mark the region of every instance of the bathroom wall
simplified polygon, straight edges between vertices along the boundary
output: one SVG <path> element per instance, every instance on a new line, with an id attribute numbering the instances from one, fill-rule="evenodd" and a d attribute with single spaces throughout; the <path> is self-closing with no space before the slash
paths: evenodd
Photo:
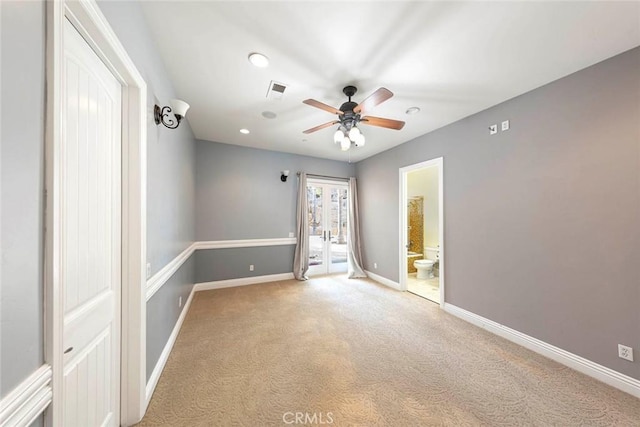
<path id="1" fill-rule="evenodd" d="M 407 214 L 408 212 L 408 243 L 410 252 L 423 253 L 424 249 L 424 198 L 420 196 L 408 199 Z"/>
<path id="2" fill-rule="evenodd" d="M 439 211 L 438 188 L 438 167 L 430 167 L 410 172 L 407 177 L 407 191 L 409 197 L 416 196 L 422 196 L 424 201 L 423 209 L 424 217 L 423 236 L 424 247 L 437 247 L 439 244 Z M 419 251 L 423 253 L 424 248 Z"/>
<path id="3" fill-rule="evenodd" d="M 407 258 L 407 273 L 415 273 L 418 269 L 413 265 L 415 260 L 422 259 L 424 258 L 424 216 L 423 212 L 424 208 L 424 200 L 422 196 L 411 196 L 407 202 L 407 222 L 408 226 L 407 235 L 408 251 L 421 255 L 419 256 L 409 255 Z"/>
<path id="4" fill-rule="evenodd" d="M 399 281 L 398 168 L 440 157 L 444 157 L 444 260 L 447 273 L 445 287 L 446 303 L 452 304 L 640 380 L 640 361 L 630 362 L 617 357 L 618 342 L 640 350 L 640 311 L 637 306 L 640 299 L 640 226 L 640 51 L 638 47 L 358 163 L 357 167 L 365 268 L 394 281 Z M 487 126 L 510 119 L 511 129 L 489 136 Z"/>

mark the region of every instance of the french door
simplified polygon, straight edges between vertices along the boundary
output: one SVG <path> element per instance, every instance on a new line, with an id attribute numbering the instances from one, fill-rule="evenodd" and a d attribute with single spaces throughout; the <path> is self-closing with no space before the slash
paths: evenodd
<path id="1" fill-rule="evenodd" d="M 309 179 L 307 183 L 307 191 L 309 234 L 309 275 L 316 275 L 343 272 L 347 272 L 347 247 L 348 191 L 347 183 L 331 181 Z"/>

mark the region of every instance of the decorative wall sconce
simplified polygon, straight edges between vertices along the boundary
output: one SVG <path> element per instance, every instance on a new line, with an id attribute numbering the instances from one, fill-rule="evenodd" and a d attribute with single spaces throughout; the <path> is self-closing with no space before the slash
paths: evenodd
<path id="1" fill-rule="evenodd" d="M 281 176 L 280 178 L 282 182 L 286 182 L 289 174 L 289 170 L 285 170 L 281 171 Z"/>
<path id="2" fill-rule="evenodd" d="M 161 123 L 167 128 L 174 129 L 178 127 L 181 121 L 186 115 L 187 110 L 190 108 L 189 104 L 179 99 L 170 99 L 170 106 L 161 107 L 157 105 L 154 106 L 154 118 L 157 125 Z M 173 112 L 174 119 L 169 115 Z"/>

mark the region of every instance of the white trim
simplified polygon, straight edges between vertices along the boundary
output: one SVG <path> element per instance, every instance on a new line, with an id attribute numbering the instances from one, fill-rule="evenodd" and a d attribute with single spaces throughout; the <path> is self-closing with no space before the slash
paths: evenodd
<path id="1" fill-rule="evenodd" d="M 269 282 L 289 280 L 294 279 L 293 272 L 289 273 L 284 273 L 260 276 L 256 276 L 232 279 L 208 282 L 200 283 L 195 284 L 194 289 L 196 292 L 210 290 L 232 287 L 242 286 Z"/>
<path id="2" fill-rule="evenodd" d="M 60 146 L 64 136 L 63 85 L 64 69 L 64 19 L 68 17 L 122 85 L 122 261 L 121 410 L 117 424 L 128 425 L 136 423 L 142 418 L 145 408 L 146 362 L 146 311 L 145 286 L 146 242 L 146 195 L 147 93 L 146 84 L 94 0 L 67 1 L 47 1 L 47 83 L 46 180 L 45 297 L 45 360 L 52 365 L 53 402 L 46 414 L 45 422 L 47 426 L 63 425 L 62 384 L 62 345 L 63 335 L 61 285 L 60 240 L 62 212 L 59 198 L 62 180 Z"/>
<path id="3" fill-rule="evenodd" d="M 176 323 L 172 332 L 156 364 L 146 385 L 145 391 L 146 395 L 145 404 L 145 411 L 148 406 L 161 375 L 167 362 L 188 311 L 196 289 L 192 288 L 192 289 Z"/>
<path id="4" fill-rule="evenodd" d="M 381 284 L 389 287 L 396 290 L 401 291 L 402 291 L 402 289 L 399 283 L 386 278 L 381 276 L 365 270 L 365 272 L 369 278 Z"/>
<path id="5" fill-rule="evenodd" d="M 195 250 L 196 243 L 193 243 L 175 258 L 150 278 L 147 280 L 146 287 L 146 301 L 149 301 L 153 295 L 157 292 L 190 257 Z"/>
<path id="6" fill-rule="evenodd" d="M 252 239 L 236 240 L 206 241 L 194 242 L 180 254 L 159 271 L 146 281 L 146 301 L 149 301 L 153 295 L 157 292 L 188 259 L 197 250 L 257 247 L 292 245 L 296 244 L 297 238 L 270 238 L 266 239 Z"/>
<path id="7" fill-rule="evenodd" d="M 443 308 L 445 304 L 445 252 L 444 219 L 444 161 L 443 157 L 435 159 L 438 166 L 438 190 L 439 212 L 439 242 L 440 246 L 439 251 L 439 283 L 440 299 L 439 303 L 441 308 Z"/>
<path id="8" fill-rule="evenodd" d="M 52 369 L 50 365 L 44 365 L 35 371 L 0 401 L 0 427 L 28 426 L 39 416 L 43 413 L 52 400 L 52 388 L 51 384 L 52 374 Z"/>
<path id="9" fill-rule="evenodd" d="M 293 273 L 278 274 L 226 280 L 195 284 L 185 304 L 170 336 L 150 376 L 145 388 L 145 411 L 149 404 L 155 389 L 170 355 L 194 296 L 195 292 L 238 286 L 294 279 Z M 182 257 L 189 249 L 195 247 L 195 242 L 179 256 Z M 169 264 L 177 264 L 177 258 Z M 192 251 L 185 257 L 187 258 L 194 252 Z"/>
<path id="10" fill-rule="evenodd" d="M 447 303 L 443 306 L 445 311 L 455 316 L 535 352 L 605 383 L 640 399 L 640 381 L 611 369 L 525 334 L 451 304 Z"/>
<path id="11" fill-rule="evenodd" d="M 295 245 L 298 239 L 294 238 L 276 238 L 256 239 L 234 240 L 208 241 L 200 241 L 194 243 L 196 250 L 221 249 L 231 248 L 254 247 L 290 245 Z"/>
<path id="12" fill-rule="evenodd" d="M 407 209 L 406 202 L 408 190 L 407 185 L 407 176 L 410 172 L 431 167 L 438 167 L 438 189 L 439 211 L 439 240 L 440 244 L 439 275 L 439 304 L 441 308 L 445 305 L 445 251 L 444 228 L 444 188 L 443 157 L 438 157 L 433 159 L 408 166 L 399 168 L 399 273 L 399 288 L 403 291 L 407 291 L 407 278 L 408 274 L 407 267 L 407 235 L 406 231 L 407 227 Z"/>

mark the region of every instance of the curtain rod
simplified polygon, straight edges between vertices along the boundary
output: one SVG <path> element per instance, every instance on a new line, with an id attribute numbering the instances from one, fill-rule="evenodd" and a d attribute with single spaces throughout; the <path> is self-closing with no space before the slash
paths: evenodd
<path id="1" fill-rule="evenodd" d="M 330 176 L 324 175 L 311 174 L 307 174 L 308 177 L 315 178 L 322 178 L 340 181 L 349 181 L 349 178 L 339 177 Z M 299 177 L 301 173 L 302 172 L 297 172 L 297 176 Z"/>

